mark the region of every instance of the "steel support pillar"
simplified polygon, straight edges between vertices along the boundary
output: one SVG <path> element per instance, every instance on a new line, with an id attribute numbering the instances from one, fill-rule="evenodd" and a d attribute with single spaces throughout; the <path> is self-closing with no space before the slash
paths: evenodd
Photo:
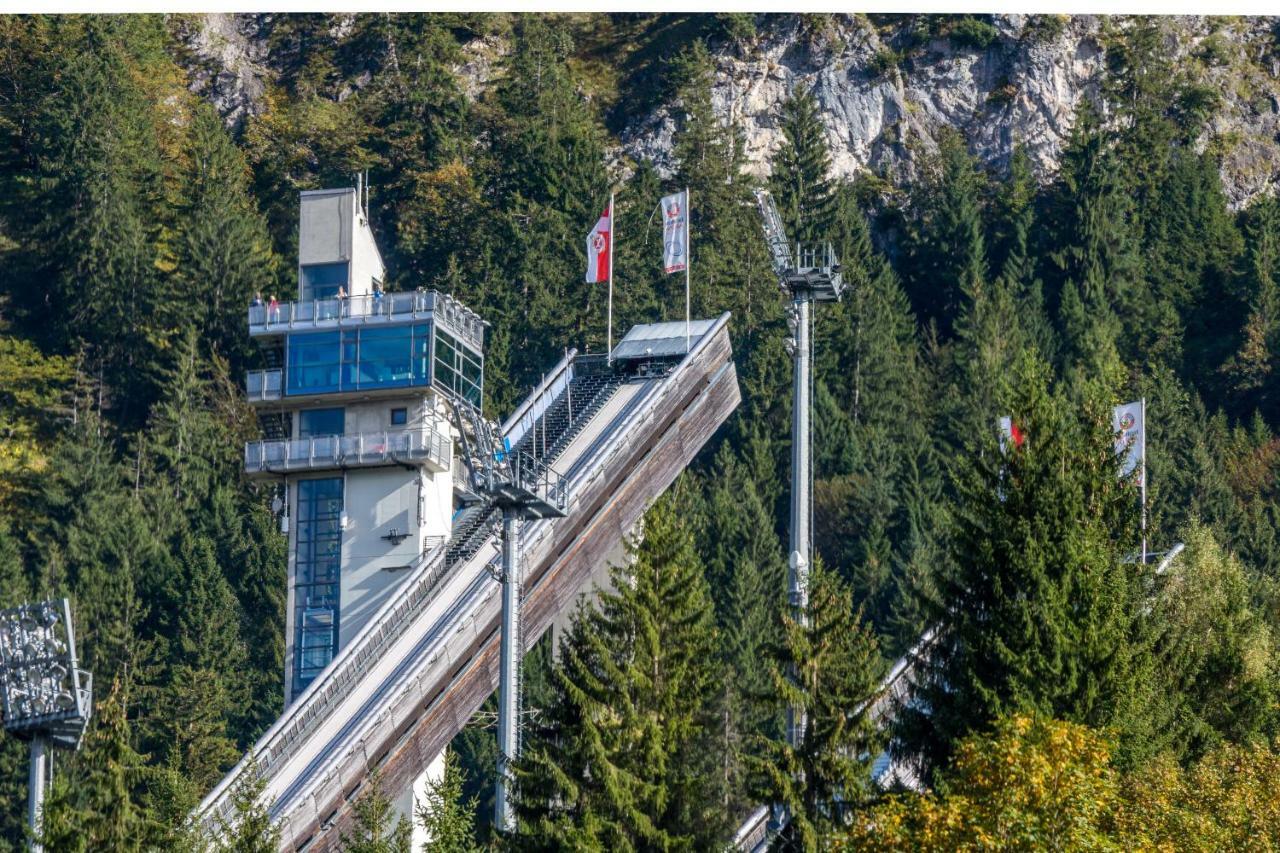
<path id="1" fill-rule="evenodd" d="M 43 801 L 50 775 L 50 745 L 48 739 L 38 734 L 32 739 L 30 749 L 29 788 L 28 793 L 28 824 L 32 832 L 31 851 L 38 853 L 43 849 L 39 841 L 41 830 Z"/>
<path id="2" fill-rule="evenodd" d="M 516 819 L 511 800 L 512 767 L 519 754 L 518 716 L 520 711 L 520 685 L 521 643 L 520 636 L 521 574 L 518 539 L 519 516 L 516 507 L 503 507 L 502 577 L 502 616 L 498 727 L 498 751 L 495 799 L 495 825 L 501 832 L 513 832 L 516 828 Z"/>
<path id="3" fill-rule="evenodd" d="M 790 547 L 788 579 L 788 598 L 794 618 L 803 625 L 806 619 L 811 558 L 811 519 L 812 471 L 810 411 L 811 365 L 811 332 L 812 298 L 808 292 L 795 292 L 792 303 L 796 325 L 794 332 L 791 467 Z M 791 746 L 798 746 L 803 739 L 806 722 L 804 709 L 790 706 L 787 713 L 787 736 Z"/>

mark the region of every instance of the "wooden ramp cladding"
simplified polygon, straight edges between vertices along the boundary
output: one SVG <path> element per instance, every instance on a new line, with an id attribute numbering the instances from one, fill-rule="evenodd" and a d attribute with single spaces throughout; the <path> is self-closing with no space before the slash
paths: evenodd
<path id="1" fill-rule="evenodd" d="M 725 313 L 669 375 L 622 386 L 613 405 L 602 408 L 583 435 L 573 441 L 557 462 L 581 473 L 582 481 L 574 484 L 569 516 L 545 523 L 529 543 L 522 534 L 524 577 L 523 640 L 527 650 L 588 586 L 593 572 L 628 534 L 651 503 L 665 491 L 739 404 L 740 396 Z M 448 649 L 442 653 L 449 664 L 434 672 L 408 712 L 386 707 L 387 723 L 344 750 L 345 755 L 314 766 L 310 773 L 324 777 L 293 786 L 272 805 L 272 816 L 281 822 L 283 850 L 338 851 L 341 834 L 352 830 L 351 804 L 375 768 L 387 791 L 404 790 L 443 749 L 498 685 L 500 600 L 489 591 L 473 609 L 450 617 Z"/>

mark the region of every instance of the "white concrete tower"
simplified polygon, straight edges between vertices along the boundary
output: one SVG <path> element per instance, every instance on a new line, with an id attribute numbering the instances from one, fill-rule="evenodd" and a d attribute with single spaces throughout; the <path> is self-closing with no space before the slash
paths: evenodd
<path id="1" fill-rule="evenodd" d="M 454 509 L 453 436 L 445 393 L 479 403 L 483 384 L 483 325 L 478 316 L 450 297 L 431 291 L 389 294 L 382 291 L 384 267 L 356 188 L 302 192 L 300 204 L 298 291 L 296 302 L 277 301 L 272 293 L 249 309 L 249 331 L 262 347 L 270 369 L 249 373 L 245 387 L 263 422 L 265 439 L 245 446 L 245 467 L 249 476 L 278 482 L 283 500 L 282 529 L 288 533 L 288 601 L 285 668 L 285 703 L 292 704 L 360 630 L 421 556 L 449 536 Z"/>

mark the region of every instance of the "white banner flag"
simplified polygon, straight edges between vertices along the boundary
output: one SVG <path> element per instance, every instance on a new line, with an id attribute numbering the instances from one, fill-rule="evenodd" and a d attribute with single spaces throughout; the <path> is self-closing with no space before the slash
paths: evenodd
<path id="1" fill-rule="evenodd" d="M 1142 401 L 1136 401 L 1113 408 L 1113 429 L 1117 434 L 1115 447 L 1117 455 L 1123 456 L 1122 474 L 1127 476 L 1144 460 L 1145 442 L 1145 413 Z M 1145 474 L 1145 470 L 1139 470 L 1138 482 L 1141 486 Z"/>
<path id="2" fill-rule="evenodd" d="M 688 226 L 688 199 L 687 190 L 661 198 L 661 203 L 663 214 L 663 265 L 665 274 L 686 270 L 688 262 L 689 235 Z"/>

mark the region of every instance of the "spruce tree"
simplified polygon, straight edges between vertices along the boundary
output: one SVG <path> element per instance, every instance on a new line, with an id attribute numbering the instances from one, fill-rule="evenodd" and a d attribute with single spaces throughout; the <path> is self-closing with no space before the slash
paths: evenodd
<path id="1" fill-rule="evenodd" d="M 937 324 L 944 340 L 950 337 L 961 305 L 974 299 L 984 284 L 988 273 L 983 236 L 983 199 L 987 192 L 987 180 L 968 151 L 965 140 L 956 132 L 945 132 L 940 139 L 937 159 L 931 163 L 932 177 L 913 188 L 907 265 L 910 275 L 908 288 L 923 320 Z"/>
<path id="2" fill-rule="evenodd" d="M 146 757 L 137 753 L 131 743 L 130 725 L 126 713 L 126 693 L 120 680 L 116 678 L 106 697 L 95 705 L 93 720 L 69 774 L 57 780 L 46 802 L 41 840 L 46 849 L 68 852 L 110 850 L 126 853 L 151 849 L 152 843 L 160 840 L 162 829 L 149 812 L 144 797 L 149 772 L 145 765 Z"/>
<path id="3" fill-rule="evenodd" d="M 451 748 L 445 751 L 443 776 L 438 780 L 433 780 L 428 786 L 424 801 L 418 804 L 416 818 L 428 837 L 428 849 L 442 853 L 470 853 L 479 849 L 475 843 L 473 835 L 474 812 L 476 803 L 474 797 L 469 801 L 463 799 L 464 779 L 455 754 Z"/>
<path id="4" fill-rule="evenodd" d="M 632 850 L 714 846 L 726 830 L 717 756 L 708 749 L 717 728 L 718 667 L 713 608 L 691 538 L 670 496 L 660 499 L 645 517 L 644 540 L 634 547 L 632 566 L 612 570 L 614 592 L 601 592 L 598 609 L 580 608 L 561 645 L 560 660 L 553 674 L 553 696 L 538 725 L 530 731 L 519 772 L 518 807 L 523 826 L 519 844 L 536 849 L 558 847 Z"/>
<path id="5" fill-rule="evenodd" d="M 266 224 L 249 193 L 248 169 L 243 156 L 229 139 L 215 110 L 203 103 L 195 109 L 191 129 L 191 161 L 185 181 L 184 204 L 178 209 L 174 253 L 174 283 L 185 302 L 195 336 L 227 355 L 233 355 L 237 365 L 245 365 L 251 344 L 245 332 L 245 310 L 255 294 L 277 289 L 277 273 Z"/>
<path id="6" fill-rule="evenodd" d="M 1052 202 L 1051 226 L 1056 232 L 1056 247 L 1049 256 L 1060 279 L 1059 324 L 1061 331 L 1061 368 L 1076 387 L 1091 377 L 1114 386 L 1125 377 L 1125 360 L 1136 360 L 1143 353 L 1136 334 L 1151 326 L 1140 318 L 1154 307 L 1139 274 L 1132 205 L 1121 179 L 1120 166 L 1098 117 L 1087 105 L 1082 109 L 1062 158 L 1060 185 Z"/>
<path id="7" fill-rule="evenodd" d="M 1245 259 L 1242 285 L 1248 299 L 1248 315 L 1240 335 L 1239 349 L 1222 368 L 1238 412 L 1256 408 L 1275 423 L 1278 408 L 1270 379 L 1280 354 L 1280 204 L 1274 199 L 1263 199 L 1251 206 L 1246 215 Z"/>
<path id="8" fill-rule="evenodd" d="M 1148 660 L 1137 620 L 1146 568 L 1128 560 L 1138 546 L 1136 490 L 1132 478 L 1121 478 L 1111 430 L 1110 400 L 1087 399 L 1082 409 L 1061 391 L 1050 391 L 1046 365 L 1029 354 L 1020 360 L 1014 382 L 1011 415 L 1026 438 L 1021 447 L 999 452 L 994 429 L 960 480 L 947 570 L 939 577 L 930 619 L 937 634 L 918 662 L 915 693 L 896 718 L 899 750 L 919 759 L 926 772 L 945 765 L 955 742 L 1007 712 L 1033 712 L 1096 726 L 1124 725 L 1132 697 L 1141 690 Z"/>
<path id="9" fill-rule="evenodd" d="M 280 828 L 272 824 L 268 811 L 261 800 L 265 787 L 265 780 L 260 777 L 255 759 L 251 755 L 241 777 L 232 790 L 233 817 L 229 820 L 219 819 L 221 838 L 213 848 L 220 853 L 274 853 L 280 848 Z"/>
<path id="10" fill-rule="evenodd" d="M 867 710 L 878 688 L 882 666 L 875 638 L 853 605 L 850 587 L 816 561 L 809 578 L 808 603 L 802 619 L 784 616 L 784 641 L 773 657 L 772 681 L 779 704 L 802 709 L 805 719 L 803 734 L 797 746 L 779 738 L 763 742 L 764 756 L 758 763 L 766 798 L 785 807 L 791 819 L 786 831 L 787 844 L 803 851 L 825 850 L 835 831 L 844 826 L 856 808 L 870 796 L 870 766 L 879 749 L 878 731 Z"/>
<path id="11" fill-rule="evenodd" d="M 835 200 L 833 183 L 830 177 L 831 163 L 816 99 L 811 92 L 798 89 L 783 103 L 781 125 L 785 140 L 773 159 L 774 171 L 770 182 L 789 238 L 806 245 L 832 240 Z"/>
<path id="12" fill-rule="evenodd" d="M 351 833 L 342 833 L 339 844 L 344 853 L 412 853 L 411 837 L 412 829 L 410 823 L 403 817 L 393 821 L 394 808 L 382 790 L 379 774 L 375 771 L 367 777 L 363 791 L 357 798 L 353 806 L 354 825 Z"/>

